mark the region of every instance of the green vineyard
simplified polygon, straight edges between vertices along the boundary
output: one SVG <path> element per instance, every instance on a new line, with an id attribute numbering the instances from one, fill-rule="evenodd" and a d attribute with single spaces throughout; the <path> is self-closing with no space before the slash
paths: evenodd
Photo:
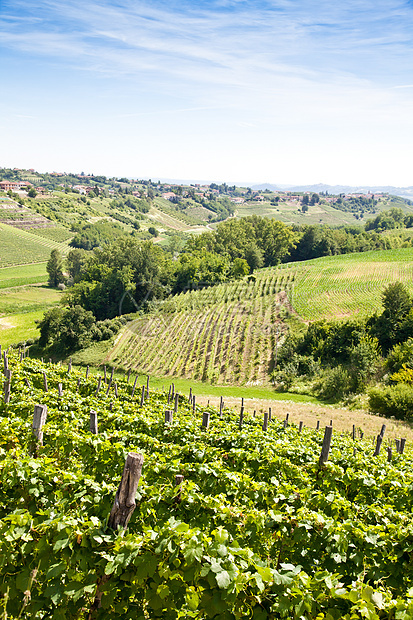
<path id="1" fill-rule="evenodd" d="M 15 265 L 19 265 L 42 262 L 48 260 L 52 249 L 59 249 L 63 255 L 67 254 L 69 250 L 68 243 L 47 238 L 4 224 L 0 224 L 0 267 L 5 267 Z"/>
<path id="2" fill-rule="evenodd" d="M 283 331 L 282 318 L 285 314 L 287 301 L 285 291 L 290 283 L 291 271 L 261 269 L 256 280 L 241 280 L 179 295 L 165 303 L 161 312 L 137 319 L 127 325 L 117 342 L 108 359 L 115 364 L 133 368 L 146 373 L 189 377 L 215 383 L 241 383 L 260 384 L 266 382 L 274 361 L 274 348 Z"/>
<path id="3" fill-rule="evenodd" d="M 381 450 L 377 453 L 378 440 L 351 432 L 333 433 L 330 451 L 324 441 L 324 429 L 297 428 L 296 423 L 252 416 L 243 412 L 199 407 L 185 395 L 153 391 L 125 379 L 113 380 L 25 358 L 12 353 L 6 363 L 5 400 L 0 405 L 0 614 L 3 619 L 81 620 L 177 619 L 254 620 L 377 620 L 410 619 L 413 613 L 412 518 L 413 459 L 409 448 L 396 450 L 394 439 L 380 431 Z M 118 530 L 115 524 L 126 499 L 121 491 L 129 479 L 127 510 Z M 138 472 L 129 464 L 138 461 L 142 467 Z M 377 434 L 383 420 L 377 419 Z"/>
<path id="4" fill-rule="evenodd" d="M 110 362 L 122 367 L 160 376 L 180 376 L 221 384 L 232 383 L 258 385 L 267 383 L 275 362 L 277 342 L 281 342 L 286 328 L 285 319 L 288 314 L 294 314 L 304 321 L 359 316 L 363 317 L 381 308 L 381 294 L 385 285 L 401 279 L 413 293 L 413 248 L 320 258 L 300 263 L 291 263 L 257 271 L 254 279 L 246 279 L 181 294 L 165 302 L 158 312 L 142 316 L 127 325 L 107 358 Z"/>

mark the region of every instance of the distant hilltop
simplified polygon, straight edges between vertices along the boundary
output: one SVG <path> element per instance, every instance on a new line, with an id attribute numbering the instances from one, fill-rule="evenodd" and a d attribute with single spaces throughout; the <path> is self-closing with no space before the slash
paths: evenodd
<path id="1" fill-rule="evenodd" d="M 306 192 L 325 193 L 337 195 L 338 194 L 348 194 L 357 193 L 366 194 L 385 193 L 411 199 L 413 198 L 413 186 L 405 187 L 366 185 L 361 186 L 335 185 L 320 184 L 308 185 L 287 185 L 281 184 L 277 185 L 268 183 L 263 183 L 252 185 L 250 189 L 262 191 L 266 189 L 273 191 L 283 191 Z"/>

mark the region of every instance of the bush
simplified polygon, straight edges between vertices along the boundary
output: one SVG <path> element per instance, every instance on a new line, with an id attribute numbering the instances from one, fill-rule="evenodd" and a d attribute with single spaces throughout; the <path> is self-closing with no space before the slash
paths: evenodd
<path id="1" fill-rule="evenodd" d="M 406 384 L 397 384 L 399 385 L 381 388 L 377 387 L 370 390 L 369 395 L 369 407 L 372 412 L 387 416 L 392 416 L 399 419 L 409 420 L 413 418 L 413 387 Z"/>
<path id="2" fill-rule="evenodd" d="M 317 383 L 315 388 L 318 392 L 318 396 L 324 399 L 334 401 L 339 400 L 350 393 L 351 391 L 352 380 L 349 372 L 340 365 L 339 366 L 326 370 L 323 375 Z"/>

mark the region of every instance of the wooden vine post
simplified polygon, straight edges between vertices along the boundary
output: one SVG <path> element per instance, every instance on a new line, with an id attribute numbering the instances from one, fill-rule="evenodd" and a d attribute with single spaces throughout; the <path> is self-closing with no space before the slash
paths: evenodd
<path id="1" fill-rule="evenodd" d="M 219 413 L 221 419 L 223 416 L 223 407 L 224 405 L 223 398 L 221 395 L 220 400 L 220 408 Z"/>
<path id="2" fill-rule="evenodd" d="M 142 386 L 142 388 L 140 404 L 141 408 L 144 404 L 145 400 L 145 386 Z"/>
<path id="3" fill-rule="evenodd" d="M 180 394 L 176 393 L 175 394 L 174 401 L 175 399 L 174 406 L 174 413 L 176 414 L 178 411 L 179 399 L 179 395 Z"/>
<path id="4" fill-rule="evenodd" d="M 137 375 L 134 382 L 132 391 L 131 396 L 133 399 L 135 391 L 138 380 L 138 375 Z"/>
<path id="5" fill-rule="evenodd" d="M 121 481 L 115 497 L 114 503 L 108 521 L 108 527 L 115 530 L 119 528 L 126 529 L 130 519 L 135 509 L 136 505 L 135 499 L 138 485 L 142 470 L 144 458 L 142 454 L 132 452 L 127 455 Z M 98 581 L 94 601 L 89 611 L 88 620 L 92 620 L 95 611 L 101 608 L 101 601 L 103 594 L 102 587 L 112 576 L 104 575 Z"/>
<path id="6" fill-rule="evenodd" d="M 34 407 L 32 430 L 34 437 L 34 441 L 31 447 L 30 453 L 36 454 L 38 447 L 43 445 L 43 427 L 46 421 L 47 415 L 47 405 L 42 405 L 36 404 Z"/>
<path id="7" fill-rule="evenodd" d="M 299 433 L 301 433 L 304 425 L 303 421 L 300 421 L 299 423 L 299 427 L 298 429 Z"/>
<path id="8" fill-rule="evenodd" d="M 91 409 L 90 412 L 90 432 L 97 435 L 98 433 L 98 428 L 97 415 L 96 411 L 95 411 Z"/>
<path id="9" fill-rule="evenodd" d="M 377 436 L 375 450 L 373 455 L 376 456 L 377 456 L 380 454 L 381 444 L 382 446 L 383 436 L 380 434 L 378 435 Z"/>
<path id="10" fill-rule="evenodd" d="M 173 421 L 173 414 L 172 410 L 166 410 L 165 413 L 165 423 L 170 423 L 170 425 Z"/>
<path id="11" fill-rule="evenodd" d="M 100 375 L 98 378 L 98 383 L 97 388 L 95 393 L 95 397 L 97 397 L 99 393 L 101 387 L 101 383 L 102 379 Z"/>
<path id="12" fill-rule="evenodd" d="M 4 403 L 8 404 L 10 402 L 11 386 L 11 382 L 12 372 L 10 369 L 6 369 L 4 375 L 5 373 L 4 390 Z"/>
<path id="13" fill-rule="evenodd" d="M 114 503 L 109 516 L 108 527 L 115 530 L 119 527 L 125 530 L 136 507 L 135 499 L 138 485 L 142 470 L 144 458 L 142 454 L 131 452 L 127 456 L 120 484 L 115 497 Z"/>
<path id="14" fill-rule="evenodd" d="M 44 391 L 48 392 L 48 388 L 47 377 L 45 372 L 43 372 Z"/>
<path id="15" fill-rule="evenodd" d="M 175 478 L 175 488 L 177 488 L 177 493 L 174 499 L 174 504 L 178 504 L 181 502 L 182 484 L 184 477 L 183 475 L 176 475 Z"/>
<path id="16" fill-rule="evenodd" d="M 210 421 L 210 414 L 209 412 L 205 412 L 203 413 L 202 424 L 202 428 L 206 430 L 207 429 L 208 429 Z"/>
<path id="17" fill-rule="evenodd" d="M 263 431 L 267 431 L 268 429 L 269 416 L 269 412 L 264 412 L 264 419 L 263 423 L 262 428 Z"/>
<path id="18" fill-rule="evenodd" d="M 319 459 L 319 467 L 323 466 L 327 462 L 330 450 L 333 428 L 331 425 L 325 427 L 325 431 L 323 441 L 321 453 Z"/>
<path id="19" fill-rule="evenodd" d="M 401 438 L 400 441 L 400 454 L 403 454 L 404 452 L 406 442 L 406 438 Z"/>

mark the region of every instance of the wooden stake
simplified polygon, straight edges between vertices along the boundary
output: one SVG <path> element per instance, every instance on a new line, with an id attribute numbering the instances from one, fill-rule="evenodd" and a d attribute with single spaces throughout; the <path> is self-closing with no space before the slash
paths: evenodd
<path id="1" fill-rule="evenodd" d="M 58 386 L 58 396 L 61 397 L 63 396 L 63 390 L 62 383 L 59 383 Z"/>
<path id="2" fill-rule="evenodd" d="M 223 416 L 223 405 L 224 405 L 223 401 L 223 397 L 221 395 L 220 400 L 220 406 L 219 415 L 221 419 Z"/>
<path id="3" fill-rule="evenodd" d="M 333 428 L 331 425 L 325 427 L 325 431 L 323 441 L 321 453 L 319 459 L 319 467 L 323 466 L 327 462 L 330 450 L 332 436 Z"/>
<path id="4" fill-rule="evenodd" d="M 170 410 L 166 410 L 165 413 L 165 423 L 170 423 L 170 425 L 173 421 L 173 412 Z"/>
<path id="5" fill-rule="evenodd" d="M 81 376 L 80 378 L 79 376 L 77 383 L 77 392 L 79 392 L 80 387 L 82 380 Z"/>
<path id="6" fill-rule="evenodd" d="M 118 398 L 118 388 L 117 383 L 114 383 L 114 385 L 115 397 Z"/>
<path id="7" fill-rule="evenodd" d="M 90 412 L 90 426 L 89 426 L 91 434 L 98 434 L 98 428 L 97 415 L 96 411 L 95 411 L 91 409 Z"/>
<path id="8" fill-rule="evenodd" d="M 376 445 L 375 450 L 373 455 L 376 456 L 378 456 L 379 455 L 383 439 L 382 435 L 380 433 L 378 436 L 377 434 Z"/>
<path id="9" fill-rule="evenodd" d="M 271 407 L 269 407 L 268 416 L 268 421 L 271 422 L 272 418 L 272 411 Z"/>
<path id="10" fill-rule="evenodd" d="M 386 429 L 386 425 L 384 423 L 381 428 L 380 434 L 382 437 L 383 439 L 384 435 Z"/>
<path id="11" fill-rule="evenodd" d="M 208 429 L 210 421 L 210 414 L 209 412 L 205 412 L 203 413 L 202 424 L 202 428 Z"/>
<path id="12" fill-rule="evenodd" d="M 318 431 L 320 427 L 320 422 L 321 421 L 317 420 L 316 429 Z"/>
<path id="13" fill-rule="evenodd" d="M 400 454 L 403 454 L 404 452 L 406 442 L 406 438 L 401 438 L 400 441 Z"/>
<path id="14" fill-rule="evenodd" d="M 98 383 L 97 388 L 95 393 L 95 397 L 97 397 L 99 393 L 101 386 L 102 378 L 100 375 L 98 378 Z"/>
<path id="15" fill-rule="evenodd" d="M 138 379 L 138 375 L 137 374 L 134 382 L 132 391 L 131 396 L 133 399 L 135 391 Z"/>
<path id="16" fill-rule="evenodd" d="M 299 424 L 299 428 L 298 429 L 300 434 L 302 432 L 303 426 L 304 425 L 302 420 L 301 422 L 300 420 Z"/>
<path id="17" fill-rule="evenodd" d="M 34 408 L 33 420 L 32 431 L 35 438 L 35 443 L 34 450 L 36 450 L 37 445 L 43 446 L 43 427 L 46 421 L 47 415 L 47 405 L 35 405 Z"/>
<path id="18" fill-rule="evenodd" d="M 176 475 L 175 478 L 175 488 L 177 488 L 177 493 L 174 499 L 174 503 L 177 504 L 181 503 L 182 483 L 184 479 L 184 475 Z"/>
<path id="19" fill-rule="evenodd" d="M 399 453 L 400 453 L 400 441 L 399 439 L 395 439 L 396 448 L 396 452 Z"/>
<path id="20" fill-rule="evenodd" d="M 105 364 L 103 369 L 104 371 L 104 382 L 106 385 L 107 381 L 107 375 L 106 366 Z"/>
<path id="21" fill-rule="evenodd" d="M 177 392 L 175 395 L 174 410 L 175 415 L 178 411 L 179 399 L 179 395 Z"/>
<path id="22" fill-rule="evenodd" d="M 131 452 L 127 456 L 120 484 L 116 494 L 113 506 L 108 521 L 108 527 L 115 530 L 119 527 L 125 530 L 136 506 L 135 499 L 138 485 L 142 470 L 144 458 L 142 454 Z"/>
<path id="23" fill-rule="evenodd" d="M 263 423 L 262 428 L 263 431 L 267 431 L 268 429 L 269 414 L 268 412 L 264 412 L 264 419 Z"/>
<path id="24" fill-rule="evenodd" d="M 391 462 L 392 458 L 392 448 L 393 447 L 389 446 L 387 448 L 388 457 L 387 455 L 387 461 L 390 462 Z"/>
<path id="25" fill-rule="evenodd" d="M 144 404 L 145 400 L 145 386 L 142 386 L 142 388 L 140 404 L 141 408 Z"/>
<path id="26" fill-rule="evenodd" d="M 193 412 L 195 412 L 196 404 L 196 399 L 195 395 L 193 395 L 192 402 L 192 406 Z"/>
<path id="27" fill-rule="evenodd" d="M 89 373 L 89 365 L 87 365 L 85 376 L 86 379 L 88 379 Z"/>
<path id="28" fill-rule="evenodd" d="M 241 408 L 239 420 L 239 428 L 241 429 L 243 423 L 244 417 L 244 406 L 241 406 Z"/>
<path id="29" fill-rule="evenodd" d="M 72 359 L 71 357 L 68 365 L 68 373 L 70 373 L 72 369 Z"/>
<path id="30" fill-rule="evenodd" d="M 46 391 L 47 393 L 48 390 L 47 377 L 45 372 L 43 372 L 44 389 L 44 391 Z"/>
<path id="31" fill-rule="evenodd" d="M 10 402 L 11 386 L 11 382 L 12 372 L 9 368 L 5 370 L 4 392 L 4 403 L 8 404 Z"/>

